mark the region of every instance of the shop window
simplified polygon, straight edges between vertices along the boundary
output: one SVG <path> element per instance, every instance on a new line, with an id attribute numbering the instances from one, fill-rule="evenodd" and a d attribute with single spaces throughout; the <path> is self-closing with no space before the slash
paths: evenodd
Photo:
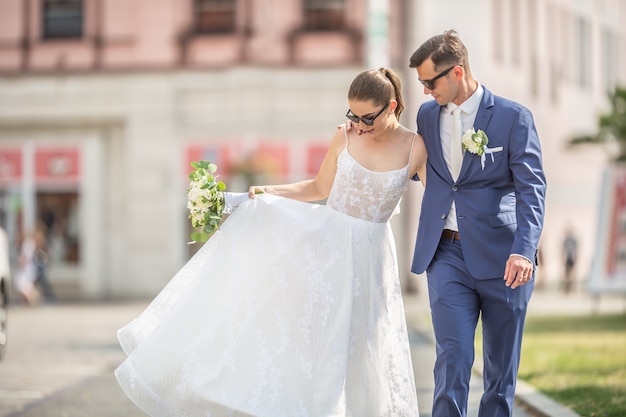
<path id="1" fill-rule="evenodd" d="M 43 228 L 45 233 L 47 250 L 51 262 L 62 264 L 77 264 L 80 260 L 80 240 L 78 231 L 79 215 L 78 211 L 79 195 L 77 192 L 37 192 L 37 208 L 38 222 Z"/>
<path id="2" fill-rule="evenodd" d="M 345 18 L 346 0 L 303 0 L 304 26 L 306 30 L 315 31 L 330 31 L 341 30 L 345 28 Z"/>
<path id="3" fill-rule="evenodd" d="M 81 38 L 83 35 L 83 27 L 84 5 L 82 0 L 42 0 L 43 36 L 46 39 L 54 39 Z"/>
<path id="4" fill-rule="evenodd" d="M 236 29 L 236 0 L 195 0 L 195 7 L 196 29 L 197 33 L 213 34 L 234 33 Z"/>

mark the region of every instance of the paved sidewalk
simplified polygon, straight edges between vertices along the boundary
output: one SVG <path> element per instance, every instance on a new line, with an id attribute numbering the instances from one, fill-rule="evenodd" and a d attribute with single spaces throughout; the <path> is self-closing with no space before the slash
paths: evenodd
<path id="1" fill-rule="evenodd" d="M 432 395 L 434 389 L 432 372 L 435 356 L 434 340 L 426 289 L 415 295 L 405 296 L 405 308 L 413 352 L 413 362 L 420 409 L 420 417 L 431 417 Z M 536 290 L 532 297 L 528 315 L 582 315 L 598 313 L 626 312 L 626 297 L 605 297 L 595 298 L 583 292 L 574 293 L 566 296 L 556 291 L 547 290 L 543 291 Z M 516 405 L 513 417 L 580 417 L 577 413 L 552 400 L 525 382 L 518 380 L 516 395 Z M 477 358 L 474 368 L 474 375 L 470 384 L 470 396 L 468 406 L 468 417 L 476 417 L 482 389 L 482 362 Z"/>
<path id="2" fill-rule="evenodd" d="M 116 415 L 127 417 L 144 415 L 120 390 L 111 372 L 125 358 L 115 338 L 115 331 L 142 311 L 147 302 L 97 304 L 62 304 L 38 307 L 14 306 L 9 313 L 9 344 L 6 357 L 0 364 L 0 416 L 5 417 L 102 417 Z M 414 296 L 406 296 L 405 303 L 421 417 L 431 417 L 433 382 L 432 372 L 435 356 L 427 294 L 424 292 Z M 623 298 L 602 298 L 598 304 L 588 296 L 578 295 L 563 297 L 557 294 L 537 292 L 533 297 L 530 314 L 588 314 L 593 311 L 604 312 L 626 311 L 626 303 Z M 574 413 L 520 382 L 517 392 L 518 404 L 514 411 L 514 417 L 578 417 Z M 481 379 L 478 375 L 471 382 L 468 417 L 476 417 L 482 388 Z"/>

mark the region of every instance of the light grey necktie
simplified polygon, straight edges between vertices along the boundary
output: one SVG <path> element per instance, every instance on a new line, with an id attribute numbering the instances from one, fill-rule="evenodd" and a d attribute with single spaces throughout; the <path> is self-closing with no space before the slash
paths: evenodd
<path id="1" fill-rule="evenodd" d="M 451 167 L 450 170 L 453 178 L 456 182 L 461 168 L 463 155 L 461 143 L 462 133 L 461 112 L 461 108 L 457 106 L 452 110 L 453 122 L 453 126 L 452 135 L 450 143 L 450 163 Z"/>

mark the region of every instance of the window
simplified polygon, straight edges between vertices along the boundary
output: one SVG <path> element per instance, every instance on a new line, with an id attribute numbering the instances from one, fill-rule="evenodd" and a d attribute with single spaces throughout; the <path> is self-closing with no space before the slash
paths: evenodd
<path id="1" fill-rule="evenodd" d="M 83 35 L 83 22 L 84 6 L 82 0 L 43 0 L 43 8 L 42 12 L 43 22 L 43 37 L 46 39 L 54 39 L 81 38 Z"/>
<path id="2" fill-rule="evenodd" d="M 602 55 L 603 77 L 604 89 L 609 93 L 614 91 L 617 78 L 617 62 L 616 51 L 618 51 L 618 36 L 608 28 L 604 28 L 602 31 Z"/>
<path id="3" fill-rule="evenodd" d="M 548 64 L 549 73 L 547 83 L 549 87 L 549 93 L 551 101 L 555 104 L 558 100 L 560 83 L 560 54 L 559 49 L 562 44 L 560 38 L 562 34 L 560 26 L 562 22 L 560 19 L 561 14 L 555 5 L 551 4 L 546 4 L 546 17 L 545 21 L 546 37 L 549 41 L 547 42 Z"/>
<path id="4" fill-rule="evenodd" d="M 304 26 L 306 30 L 315 31 L 331 31 L 344 29 L 345 25 L 344 19 L 345 13 L 345 0 L 303 0 Z"/>
<path id="5" fill-rule="evenodd" d="M 540 89 L 540 74 L 543 72 L 540 68 L 540 61 L 538 57 L 539 44 L 538 39 L 539 26 L 538 21 L 538 13 L 536 0 L 528 0 L 527 6 L 528 16 L 527 15 L 529 37 L 528 35 L 528 52 L 530 68 L 530 88 L 532 96 L 536 99 L 539 95 Z"/>
<path id="6" fill-rule="evenodd" d="M 223 33 L 234 33 L 236 29 L 236 0 L 196 0 L 195 4 L 196 10 L 196 29 L 198 33 L 218 34 Z"/>
<path id="7" fill-rule="evenodd" d="M 519 0 L 513 0 L 510 4 L 510 19 L 511 27 L 510 25 L 511 43 L 511 60 L 513 64 L 517 66 L 521 65 L 522 58 L 521 57 L 522 52 L 521 43 L 521 23 L 520 19 L 521 13 L 521 6 Z"/>
<path id="8" fill-rule="evenodd" d="M 503 62 L 504 58 L 504 54 L 503 31 L 503 19 L 504 13 L 503 8 L 503 4 L 501 0 L 492 0 L 493 24 L 493 32 L 494 36 L 492 36 L 493 44 L 493 51 L 494 59 L 498 62 Z"/>
<path id="9" fill-rule="evenodd" d="M 577 74 L 576 81 L 581 88 L 585 88 L 590 87 L 591 73 L 591 62 L 592 58 L 591 43 L 591 32 L 590 23 L 582 16 L 578 16 L 575 21 L 577 48 Z"/>
<path id="10" fill-rule="evenodd" d="M 560 70 L 561 77 L 565 80 L 572 80 L 572 66 L 573 54 L 572 56 L 573 44 L 572 19 L 570 12 L 566 9 L 563 9 L 561 13 L 560 24 L 561 33 L 560 40 L 561 48 L 560 46 L 561 53 L 559 57 L 561 63 Z"/>

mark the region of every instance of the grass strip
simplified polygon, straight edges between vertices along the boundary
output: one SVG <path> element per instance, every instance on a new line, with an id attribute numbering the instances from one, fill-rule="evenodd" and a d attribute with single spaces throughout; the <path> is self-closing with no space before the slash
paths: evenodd
<path id="1" fill-rule="evenodd" d="M 523 380 L 556 401 L 572 409 L 584 417 L 626 417 L 626 314 L 621 314 L 609 315 L 569 316 L 528 316 L 524 336 L 519 378 Z"/>

